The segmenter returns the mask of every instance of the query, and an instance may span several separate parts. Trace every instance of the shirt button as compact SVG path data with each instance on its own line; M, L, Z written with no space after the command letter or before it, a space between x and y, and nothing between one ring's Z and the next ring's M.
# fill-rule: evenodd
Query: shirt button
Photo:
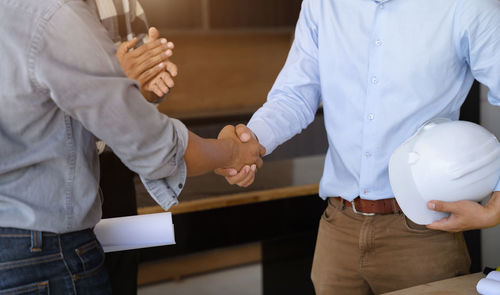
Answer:
M365 154L366 157L371 157L371 153L367 152Z
M380 40L376 40L375 43L377 46L381 46L382 45L382 41Z
M374 120L374 114L370 113L368 116L369 121L370 120Z
M371 83L373 84L377 84L378 82L378 80L376 76L375 76L371 78Z
M384 9L385 5L384 4L380 4L379 7L380 9Z
M178 186L180 190L181 189L183 188L183 184L179 184Z

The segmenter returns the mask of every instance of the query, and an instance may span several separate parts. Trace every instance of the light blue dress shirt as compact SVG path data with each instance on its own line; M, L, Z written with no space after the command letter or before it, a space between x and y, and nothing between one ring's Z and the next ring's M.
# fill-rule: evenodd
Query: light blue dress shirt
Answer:
M320 197L340 196L350 201L357 196L372 200L393 197L388 175L388 162L392 152L425 122L436 117L458 119L461 107L475 78L490 88L489 101L495 105L500 105L500 0L444 0L434 1L412 0L304 0L296 30L295 39L285 65L268 96L268 101L254 115L248 125L252 129L269 153L279 145L298 133L313 121L317 109L322 102L329 145L320 187ZM500 183L495 189L500 190Z

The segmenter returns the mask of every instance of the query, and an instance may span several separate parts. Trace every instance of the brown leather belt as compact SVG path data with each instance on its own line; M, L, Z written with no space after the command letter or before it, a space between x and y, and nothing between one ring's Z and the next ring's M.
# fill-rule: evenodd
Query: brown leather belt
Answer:
M339 201L342 201L345 206L352 208L355 213L363 215L388 214L397 214L402 212L395 198L376 200L368 200L362 199L358 197L353 200L353 202L348 201L339 197L335 197L333 198Z

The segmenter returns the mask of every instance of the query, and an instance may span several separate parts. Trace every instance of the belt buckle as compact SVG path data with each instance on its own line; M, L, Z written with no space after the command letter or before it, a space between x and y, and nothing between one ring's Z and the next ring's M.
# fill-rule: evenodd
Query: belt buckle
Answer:
M375 213L370 213L360 212L356 210L355 204L355 200L354 199L351 203L353 212L356 214L366 216L373 216L377 214Z

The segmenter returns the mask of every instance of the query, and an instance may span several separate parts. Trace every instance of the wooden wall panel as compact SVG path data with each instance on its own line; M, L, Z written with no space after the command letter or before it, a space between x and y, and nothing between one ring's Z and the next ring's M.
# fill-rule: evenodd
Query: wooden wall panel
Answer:
M300 7L302 0L210 0L210 20L211 28L223 28L246 27L254 28L257 27L277 27L294 26L298 18Z
M289 33L258 34L254 33L230 33L225 34L191 34L169 35L169 39L177 45L172 60L179 66L179 76L175 79L176 84L169 96L160 106L160 110L165 113L180 118L187 118L250 113L254 111L265 102L267 95L284 63L289 50L291 37Z
M202 0L142 0L140 1L143 6L151 26L155 26L160 28L177 29L194 29L201 28L202 24Z

